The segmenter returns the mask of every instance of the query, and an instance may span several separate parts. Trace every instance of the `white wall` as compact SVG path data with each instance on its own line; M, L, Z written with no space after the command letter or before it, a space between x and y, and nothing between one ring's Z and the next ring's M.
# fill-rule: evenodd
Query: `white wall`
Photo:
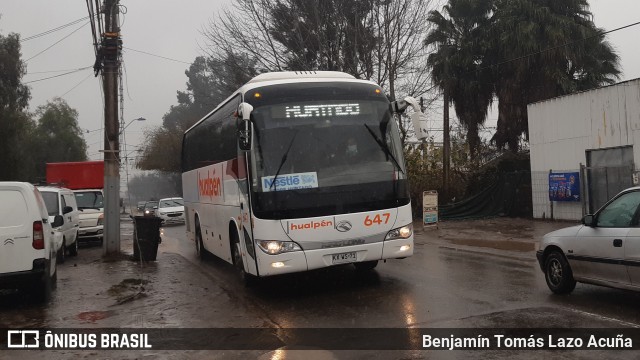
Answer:
M640 78L614 85L528 105L528 116L531 158L533 214L535 218L550 217L551 209L548 197L548 172L578 171L580 164L586 164L586 150L639 144L633 148L636 170L640 161ZM554 202L554 219L578 220L582 216L582 203ZM582 189L582 197L587 190Z

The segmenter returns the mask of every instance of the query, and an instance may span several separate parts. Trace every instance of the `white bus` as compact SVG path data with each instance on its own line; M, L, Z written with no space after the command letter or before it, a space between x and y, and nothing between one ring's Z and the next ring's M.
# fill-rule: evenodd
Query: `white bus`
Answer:
M401 143L394 115L411 104L414 109L414 126L420 126L419 119L422 115L414 99L390 103L380 87L370 81L358 80L348 74L337 72L280 72L262 74L250 80L211 112L184 133L182 152L182 175L187 237L194 242L200 256L210 253L236 266L245 282L258 277L311 270L351 262L360 270L372 270L380 260L407 257L413 254L412 216L408 184Z

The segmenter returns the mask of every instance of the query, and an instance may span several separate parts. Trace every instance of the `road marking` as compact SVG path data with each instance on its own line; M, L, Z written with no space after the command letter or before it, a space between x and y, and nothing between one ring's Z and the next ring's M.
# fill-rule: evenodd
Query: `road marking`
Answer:
M569 308L565 308L565 309L578 314L590 316L596 318L600 320L603 320L615 322L623 325L635 328L640 328L640 324L633 323L626 321L613 318L588 312L580 310Z

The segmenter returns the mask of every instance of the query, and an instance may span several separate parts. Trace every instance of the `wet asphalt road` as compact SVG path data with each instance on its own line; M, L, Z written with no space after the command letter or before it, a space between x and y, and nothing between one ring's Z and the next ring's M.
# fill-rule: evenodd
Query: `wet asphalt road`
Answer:
M570 296L553 296L547 287L534 255L513 257L451 248L433 243L427 233L417 235L414 256L401 260L392 260L379 264L375 271L363 276L348 265L317 271L266 278L256 287L246 288L231 265L214 258L201 260L196 257L194 244L186 239L184 225L163 227L161 251L172 264L188 263L195 268L180 266L189 271L198 270L198 297L204 305L225 301L235 304L228 313L204 315L196 322L193 308L179 309L192 294L171 294L171 288L161 295L175 297L176 306L162 305L167 309L178 309L173 318L164 310L169 325L178 318L182 327L202 327L218 318L225 324L232 324L235 317L245 325L276 329L317 328L539 328L557 327L584 328L592 327L607 328L640 327L639 293L580 284ZM467 359L504 358L538 359L542 357L599 359L611 357L611 353L604 351L452 351L330 351L302 352L277 350L245 352L181 352L181 358L198 359L221 358L302 359L398 359L461 358ZM6 297L0 310L0 319L10 320L12 327L21 325L21 318L32 319L23 326L38 326L37 308L14 306ZM47 307L42 307L43 318L50 319L43 325L59 327L70 319L60 299ZM147 358L147 354L115 352L112 358ZM637 353L626 351L616 353L616 358L631 359L639 358ZM83 260L83 251L99 252L99 248L81 249L78 259ZM173 356L154 352L152 358L165 359ZM206 286L216 288L218 293L207 296ZM48 358L46 353L31 353L35 359ZM123 234L131 233L131 224L124 223ZM294 330L283 335L282 339L297 336ZM52 359L65 359L70 354L60 353ZM84 353L79 358L93 358L92 354ZM123 317L112 316L112 325ZM176 284L176 290L187 291L184 287ZM85 297L91 302L91 294L79 294ZM170 279L177 284L183 279ZM119 326L131 326L125 322Z
M248 309L270 326L281 328L325 327L330 328L354 327L479 328L525 327L536 328L560 327L581 328L598 327L603 328L640 327L639 293L580 284L570 296L554 296L548 289L535 257L512 257L448 248L431 244L425 235L417 235L415 256L400 260L392 260L379 264L375 271L366 276L356 273L350 265L320 271L267 278L255 288L245 288L230 265L216 259L200 260L196 257L193 244L185 239L183 226L164 228L164 251L178 253L226 285L226 289L249 304ZM580 358L600 358L607 352L589 351L580 353ZM485 358L486 353L473 352L463 358ZM575 358L571 352L555 353L553 357ZM638 354L624 352L616 356L623 358L637 358ZM499 351L492 356L502 358L514 355ZM531 352L526 358L540 358L541 352ZM444 357L444 353L438 352L437 358ZM423 356L404 354L410 358Z
M466 327L467 323L475 327L510 326L508 315L497 323L488 316L502 313L515 315L514 323L518 323L519 314L524 312L567 313L578 315L585 322L578 322L575 327L590 327L595 320L611 322L611 326L640 326L639 293L580 284L570 296L554 296L547 288L543 275L535 259L516 258L429 245L422 235L416 239L416 251L411 258L381 262L373 272L364 276L355 272L349 265L318 271L267 278L254 288L247 288L242 285L232 267L217 259L198 260L193 244L185 239L183 225L163 228L164 251L179 254L228 285L227 289L252 301L258 315L280 327ZM550 318L555 323L541 324L519 324L526 326L561 326L565 321L561 315Z

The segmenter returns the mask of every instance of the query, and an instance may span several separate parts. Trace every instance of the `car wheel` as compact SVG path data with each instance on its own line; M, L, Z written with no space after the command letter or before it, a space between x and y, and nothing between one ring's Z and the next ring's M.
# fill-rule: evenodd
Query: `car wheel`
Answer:
M78 237L76 236L75 242L67 248L68 252L70 256L77 256L78 252Z
M367 261L354 263L354 265L357 271L370 271L374 269L378 264L378 260L374 260L372 261Z
M63 239L63 244L57 252L57 262L62 264L63 263L65 262L66 258L66 248L64 244L65 244L66 240Z
M47 268L41 279L34 284L33 293L37 301L45 303L49 301L51 297L53 287L53 283L54 277L57 283L57 270L52 277L50 275L49 264L47 264Z
M545 264L545 279L549 288L553 293L560 294L567 294L573 291L576 285L576 282L573 277L572 271L568 262L563 254L558 251L553 251L546 257Z

